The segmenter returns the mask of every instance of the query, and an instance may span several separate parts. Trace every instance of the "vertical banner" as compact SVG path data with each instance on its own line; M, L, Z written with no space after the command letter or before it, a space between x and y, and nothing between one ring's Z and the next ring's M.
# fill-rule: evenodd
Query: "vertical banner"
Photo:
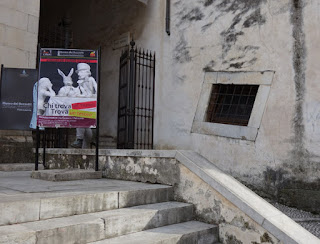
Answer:
M96 121L97 110L98 78L98 50L64 49L55 49L41 48L40 53L39 78L38 84L37 125L41 127L70 128L95 128L97 124Z
M0 129L7 130L29 130L30 121L32 116L33 87L37 80L37 69L6 68L2 67L2 71L0 93Z

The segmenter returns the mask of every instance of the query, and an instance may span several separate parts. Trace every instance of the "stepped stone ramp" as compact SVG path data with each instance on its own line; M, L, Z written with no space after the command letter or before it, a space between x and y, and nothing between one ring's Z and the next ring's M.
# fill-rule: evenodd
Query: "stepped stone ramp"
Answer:
M218 239L218 227L194 221L193 208L191 204L172 201L173 197L173 187L163 185L104 179L92 180L81 180L57 182L46 181L30 178L30 172L0 172L0 243L87 243L101 241L116 241L116 237L131 238L131 241L139 240L139 236L144 235L145 231L152 231L157 234L150 240L142 243L152 243L158 238L159 243L215 243ZM171 238L162 238L169 235ZM133 238L129 236L136 234Z

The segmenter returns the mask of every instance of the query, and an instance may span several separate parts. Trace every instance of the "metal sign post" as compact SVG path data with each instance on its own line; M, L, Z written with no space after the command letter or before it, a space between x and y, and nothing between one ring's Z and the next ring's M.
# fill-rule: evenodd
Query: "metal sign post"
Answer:
M101 47L99 47L98 52L98 74L97 78L98 82L97 102L97 109L96 126L96 152L95 150L96 155L94 156L96 156L95 161L96 159L95 170L96 171L100 170L99 169L99 113L100 115L99 111L100 105L99 107L100 101L100 77L101 71L100 73L101 57Z

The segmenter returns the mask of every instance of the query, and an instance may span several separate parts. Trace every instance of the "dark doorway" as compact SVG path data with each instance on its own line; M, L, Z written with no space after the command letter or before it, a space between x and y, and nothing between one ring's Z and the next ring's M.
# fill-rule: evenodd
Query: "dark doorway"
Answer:
M136 0L117 1L113 0L106 0L102 1L96 0L89 1L85 0L57 0L53 1L41 0L40 11L39 42L42 47L55 48L96 49L101 46L101 59L100 114L100 144L101 148L117 148L118 124L118 110L119 94L117 81L119 78L119 68L118 63L121 52L120 47L114 47L114 43L124 34L128 34L130 41L133 36L138 42L145 25L145 20L148 15L148 10L147 5ZM56 136L56 132L51 135L46 137L51 139L51 144L56 145L65 139L59 140ZM69 132L69 143L75 139L75 132ZM148 137L142 144L151 144L151 138ZM145 119L146 115L141 115L140 120ZM129 42L122 46L128 47ZM65 147L66 143L61 146ZM145 88L144 94L147 92ZM142 70L142 64L140 68Z
M41 1L40 12L40 19L38 41L40 47L51 48L72 48L73 41L72 22L70 14L66 11L61 13L54 18L50 15L48 15L48 9L50 10L45 1ZM47 128L40 131L40 147L55 148L67 148L69 144L69 134L75 134L74 129L51 128Z

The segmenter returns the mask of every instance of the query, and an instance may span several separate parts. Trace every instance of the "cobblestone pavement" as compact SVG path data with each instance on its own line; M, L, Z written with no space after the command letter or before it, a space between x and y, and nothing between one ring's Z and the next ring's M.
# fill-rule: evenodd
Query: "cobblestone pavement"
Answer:
M316 215L309 212L308 212L294 208L289 207L278 203L274 203L270 202L272 205L294 220L295 221L314 235L320 238L320 215Z

